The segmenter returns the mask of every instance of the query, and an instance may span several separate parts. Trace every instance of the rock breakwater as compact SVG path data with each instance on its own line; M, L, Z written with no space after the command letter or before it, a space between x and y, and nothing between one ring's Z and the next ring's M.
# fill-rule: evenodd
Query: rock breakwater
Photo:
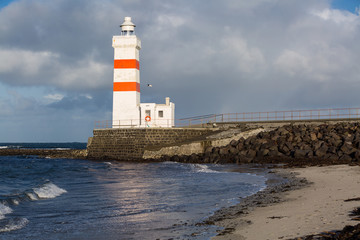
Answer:
M343 122L335 124L331 124L313 125L315 124L286 125L270 131L265 132L261 132L256 135L231 141L230 144L223 147L208 147L203 154L193 154L189 156L163 156L160 160L167 161L192 162L203 163L284 163L295 166L306 166L324 164L334 164L353 163L358 164L360 161L360 125L358 122L350 123Z
M40 157L59 158L83 159L86 159L87 155L87 150L85 149L65 149L61 150L53 149L0 149L0 156L21 156L36 155Z

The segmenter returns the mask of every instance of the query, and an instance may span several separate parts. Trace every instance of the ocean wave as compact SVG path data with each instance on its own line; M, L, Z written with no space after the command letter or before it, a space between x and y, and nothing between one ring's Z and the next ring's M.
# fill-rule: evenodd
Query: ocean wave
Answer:
M6 145L4 146L0 146L0 149L18 149L22 147L18 145Z
M5 218L5 215L11 213L12 213L12 209L9 207L1 203L0 204L0 220Z
M62 194L67 192L66 190L61 188L50 182L49 182L40 187L33 189L34 193L41 199L47 199L54 198L61 195Z
M50 182L48 182L38 187L27 190L21 193L20 193L13 195L8 195L0 196L2 200L1 202L0 200L0 218L1 216L3 211L5 211L3 206L19 205L22 202L31 201L35 201L43 199L49 199L57 197L61 195L62 194L67 192L66 190L61 188Z
M0 203L0 232L8 232L20 229L27 225L29 221L25 218L17 218L11 217L7 218L6 215L12 213L13 211L9 206L13 205L17 205L24 201L35 201L43 199L49 199L54 198L62 194L67 192L66 190L61 188L50 182L47 182L41 186L31 189L19 194L6 196L2 196L3 200Z
M210 169L207 165L199 164L193 164L192 167L195 172L204 173L220 173L220 172Z
M27 193L24 194L31 200L34 201L38 200L38 197L36 196L37 195L31 192L27 192Z
M3 232L8 232L21 229L22 228L26 226L29 221L25 218L11 218L9 219L8 219L0 221L0 233Z

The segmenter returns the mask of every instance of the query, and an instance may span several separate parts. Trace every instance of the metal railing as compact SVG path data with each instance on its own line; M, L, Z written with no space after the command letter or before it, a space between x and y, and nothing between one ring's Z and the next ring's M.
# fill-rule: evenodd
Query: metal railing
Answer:
M317 120L328 120L353 119L360 118L360 108L334 108L332 109L302 110L277 111L261 112L228 113L224 114L211 114L186 118L178 119L174 122L176 127L192 127L197 126L202 127L208 124L213 123L242 122L256 122L279 121L294 121ZM141 124L139 126L139 119L130 119L128 120L114 121L110 120L100 121L95 121L95 128L130 128L141 127L139 128L148 127L173 127L174 125L172 119L155 119L148 122L141 120Z
M210 123L242 122L255 122L278 121L293 121L316 120L328 120L345 119L349 119L360 118L360 108L335 108L333 109L302 110L277 111L263 112L250 112L238 113L216 114L212 114L188 118L184 118L177 120L177 126L187 126L202 125Z

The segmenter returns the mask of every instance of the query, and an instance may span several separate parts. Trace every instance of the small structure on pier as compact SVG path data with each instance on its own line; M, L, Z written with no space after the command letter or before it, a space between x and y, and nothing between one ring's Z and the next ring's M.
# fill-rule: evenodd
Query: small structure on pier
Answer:
M121 32L120 36L113 36L112 45L114 49L114 65L113 88L113 106L112 127L115 128L152 127L173 127L175 124L175 104L171 102L169 97L166 97L165 104L147 103L140 103L140 75L139 52L141 48L141 41L135 34L135 24L131 22L131 17L125 17L124 23L120 25L121 28Z

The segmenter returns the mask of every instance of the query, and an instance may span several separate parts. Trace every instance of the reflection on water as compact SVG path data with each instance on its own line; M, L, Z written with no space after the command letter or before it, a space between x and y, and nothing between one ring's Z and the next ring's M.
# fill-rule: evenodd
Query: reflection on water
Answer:
M6 215L4 219L27 218L27 225L15 231L0 233L0 238L13 239L110 239L131 239L155 239L176 238L207 239L215 234L217 227L213 226L194 226L199 222L221 207L236 203L239 196L246 196L257 191L265 186L265 177L230 171L238 166L205 165L172 163L119 163L115 162L99 163L80 160L55 160L32 158L0 158L0 168L6 164L11 166L3 176L4 180L0 182L0 188L9 190L10 177L18 172L27 173L26 177L21 177L19 173L13 182L24 190L36 187L42 181L49 181L66 192L51 199L34 201L30 200L20 200L19 205L11 205L13 212ZM24 166L32 160L32 169L21 167L16 169L15 165ZM1 199L7 198L5 193L1 191Z

